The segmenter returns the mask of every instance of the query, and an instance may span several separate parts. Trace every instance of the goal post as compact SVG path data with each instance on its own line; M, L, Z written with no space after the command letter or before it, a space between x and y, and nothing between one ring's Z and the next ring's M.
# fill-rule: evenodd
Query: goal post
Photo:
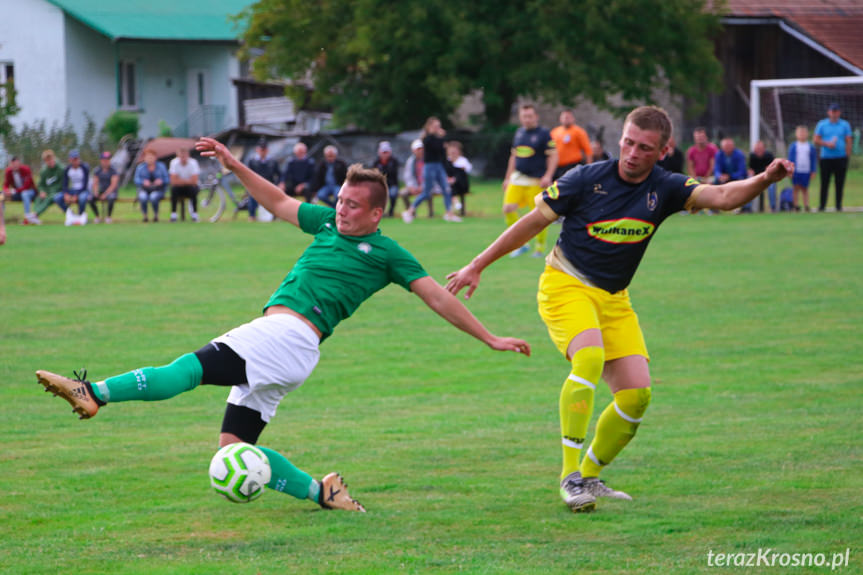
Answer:
M777 156L785 154L785 143L793 137L786 127L800 124L811 125L810 131L814 126L814 120L826 117L827 106L834 101L839 102L843 109L843 117L851 123L853 129L859 130L863 124L863 75L843 77L799 78L764 80L751 80L750 85L750 146L762 138L762 128L766 131L765 136L773 141Z

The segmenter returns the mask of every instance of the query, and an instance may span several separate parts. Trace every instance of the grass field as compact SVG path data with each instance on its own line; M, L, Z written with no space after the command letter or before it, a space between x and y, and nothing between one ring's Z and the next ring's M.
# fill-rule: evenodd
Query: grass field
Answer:
M655 398L635 441L605 473L610 484L634 494L634 502L603 502L592 515L573 515L556 495L560 460L556 400L569 366L553 348L535 310L535 288L542 261L505 258L487 271L470 307L494 332L524 337L533 344L533 358L496 353L448 326L405 290L391 286L370 300L322 346L322 363L304 386L287 397L261 440L316 476L341 470L369 514L330 513L271 491L251 505L232 505L211 492L206 471L215 447L227 390L204 387L162 403L129 403L107 406L91 421L77 421L64 401L41 392L32 372L41 368L66 373L85 366L94 380L144 365L161 365L254 317L309 240L286 224L140 224L127 204L113 226L9 225L9 243L0 248L0 432L6 441L0 453L0 572L13 574L102 573L522 573L691 574L729 571L708 565L708 553L754 552L768 547L779 553L844 553L850 548L851 565L838 572L863 573L863 452L859 432L863 367L863 213L672 217L657 235L631 289L652 356ZM498 188L489 184L470 197L470 210L489 214L455 225L421 217L411 226L387 220L381 228L413 252L437 280L467 261L501 231ZM730 568L741 573L824 573L828 568ZM859 179L847 205L863 205ZM611 398L603 386L597 396L597 414Z

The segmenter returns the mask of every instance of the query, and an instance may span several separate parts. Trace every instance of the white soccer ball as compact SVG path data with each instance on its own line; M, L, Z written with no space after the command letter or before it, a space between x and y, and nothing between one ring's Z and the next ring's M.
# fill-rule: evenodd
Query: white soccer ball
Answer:
M251 502L262 495L264 488L271 478L271 468L267 457L262 450L248 443L234 443L221 448L214 456L209 467L209 473L212 487L220 494L232 502L243 503Z

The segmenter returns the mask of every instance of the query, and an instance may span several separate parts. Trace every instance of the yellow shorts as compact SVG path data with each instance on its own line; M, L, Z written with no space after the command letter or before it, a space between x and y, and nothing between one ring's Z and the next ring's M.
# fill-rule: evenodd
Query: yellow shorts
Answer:
M529 186L508 184L504 194L504 205L511 204L517 204L519 208L524 208L528 207L533 208L535 203L535 196L543 191L542 187L538 185L533 185Z
M565 357L570 341L584 330L595 328L601 330L606 361L632 355L639 355L649 359L646 346L637 316L632 307L627 289L612 295L605 290L588 286L573 276L547 266L540 278L537 297L539 312L546 325L553 342Z

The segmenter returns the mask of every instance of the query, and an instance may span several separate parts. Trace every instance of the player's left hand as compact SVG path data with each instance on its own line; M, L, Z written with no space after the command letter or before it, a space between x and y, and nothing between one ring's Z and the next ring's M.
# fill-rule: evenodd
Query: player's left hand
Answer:
M487 344L493 349L499 351L511 351L524 354L529 357L531 353L530 345L525 341L517 338L507 337L501 337L493 336L491 341Z
M768 166L765 171L765 176L770 183L776 183L793 174L794 170L794 163L789 160L780 158L775 158Z
M452 295L457 295L460 290L466 286L469 286L464 297L465 300L469 299L478 286L480 279L480 273L476 271L472 265L470 263L457 272L452 272L445 277L449 280L445 287Z

